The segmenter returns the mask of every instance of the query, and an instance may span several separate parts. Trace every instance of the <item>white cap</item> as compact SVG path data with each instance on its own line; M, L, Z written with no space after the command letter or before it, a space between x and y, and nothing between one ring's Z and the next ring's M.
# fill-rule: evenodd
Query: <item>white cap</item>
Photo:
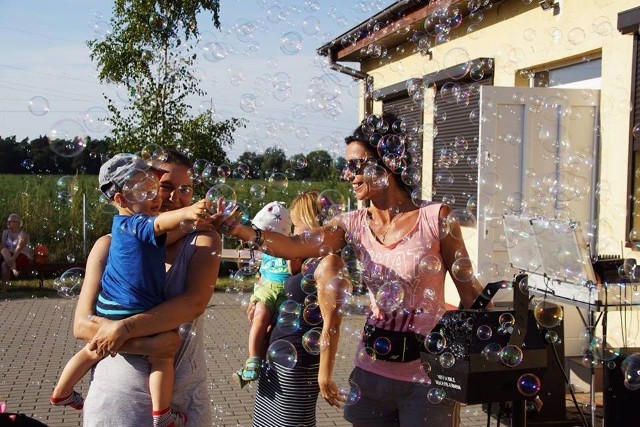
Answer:
M267 204L256 214L252 222L255 226L263 230L277 232L281 234L290 235L292 226L290 215L289 211L282 202L275 201Z

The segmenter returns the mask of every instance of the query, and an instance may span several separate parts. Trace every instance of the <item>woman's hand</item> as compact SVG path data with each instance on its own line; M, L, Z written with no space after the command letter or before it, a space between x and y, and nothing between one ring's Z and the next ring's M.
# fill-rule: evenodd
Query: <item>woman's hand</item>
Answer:
M340 391L337 385L333 380L319 376L318 380L320 391L321 396L332 406L337 408L341 408L345 402L347 398Z
M91 316L90 321L98 325L98 330L92 339L89 344L89 350L96 351L100 357L104 357L108 355L114 356L118 351L124 342L129 338L123 321L115 321L97 316Z

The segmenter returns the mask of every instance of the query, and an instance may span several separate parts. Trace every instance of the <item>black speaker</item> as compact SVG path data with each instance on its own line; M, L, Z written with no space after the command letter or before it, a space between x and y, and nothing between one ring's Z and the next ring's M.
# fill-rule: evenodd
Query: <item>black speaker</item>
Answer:
M640 348L621 348L621 354L611 362L605 363L603 368L604 390L603 394L604 398L603 406L604 412L604 427L623 427L640 426L640 412L637 407L640 402L640 390L632 391L625 387L623 373L621 369L621 365L624 359L629 355L635 353L640 353Z

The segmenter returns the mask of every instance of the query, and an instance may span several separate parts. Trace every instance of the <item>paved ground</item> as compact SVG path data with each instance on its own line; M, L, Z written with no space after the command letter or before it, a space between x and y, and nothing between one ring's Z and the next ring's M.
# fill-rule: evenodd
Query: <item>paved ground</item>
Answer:
M21 412L34 417L53 427L79 426L82 422L81 412L52 407L48 402L48 398L58 375L64 364L82 345L72 337L71 326L75 304L73 300L53 299L27 299L0 302L0 401L6 400L9 412ZM214 426L251 426L251 420L254 388L250 386L241 391L230 379L230 374L239 367L246 357L246 341L248 334L248 326L237 295L216 292L206 313L206 338L211 402L214 409ZM345 317L336 371L337 383L345 383L352 364L354 336L358 335L363 322L363 316ZM320 397L318 405L318 427L347 426L339 411L329 406ZM467 427L478 427L487 425L487 417L480 406L475 405L462 408L462 426ZM86 395L88 384L85 379L79 388ZM497 425L494 419L490 425Z

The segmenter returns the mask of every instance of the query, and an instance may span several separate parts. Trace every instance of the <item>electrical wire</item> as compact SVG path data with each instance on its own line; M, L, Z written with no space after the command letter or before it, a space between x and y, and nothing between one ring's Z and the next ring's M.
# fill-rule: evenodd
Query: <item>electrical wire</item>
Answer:
M556 348L554 343L550 343L551 349L552 347L554 357L558 366L564 377L567 385L575 407L578 412L581 419L584 427L590 427L585 416L580 408L576 398L573 390L570 384L569 378L561 362Z

